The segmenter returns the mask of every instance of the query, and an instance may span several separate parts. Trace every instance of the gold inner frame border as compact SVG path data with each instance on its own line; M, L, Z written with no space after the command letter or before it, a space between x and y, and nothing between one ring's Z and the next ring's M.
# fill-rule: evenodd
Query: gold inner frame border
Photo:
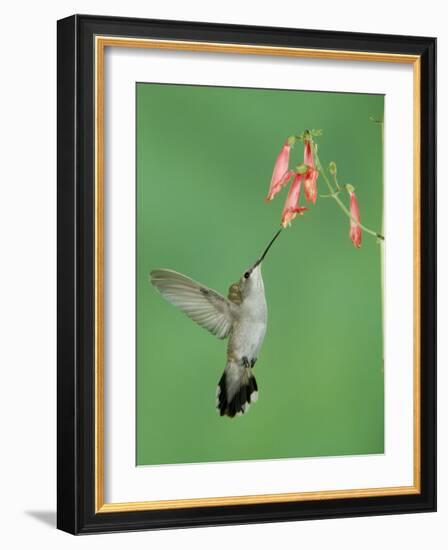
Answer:
M421 308L420 275L421 271L420 236L420 159L421 155L420 132L421 102L420 98L421 80L421 56L384 53L269 46L204 42L96 36L94 43L95 75L95 173L94 178L95 192L94 219L95 233L95 287L95 354L94 358L95 400L95 458L94 462L95 494L95 513L121 512L269 503L292 502L418 494L421 490L421 480L420 369L420 314ZM414 305L413 334L414 338L413 357L413 485L391 487L269 494L132 502L108 503L104 501L104 287L104 59L106 47L143 48L149 49L278 56L339 60L397 63L413 64L413 70L413 295Z

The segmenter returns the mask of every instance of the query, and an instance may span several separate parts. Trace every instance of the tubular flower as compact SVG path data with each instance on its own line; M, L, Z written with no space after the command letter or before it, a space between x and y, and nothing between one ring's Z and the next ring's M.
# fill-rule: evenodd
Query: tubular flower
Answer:
M318 172L315 167L314 158L312 151L311 142L306 139L304 150L304 164L308 166L308 170L305 175L304 182L304 187L305 197L307 201L311 201L314 205L317 198L317 187L316 183L318 176Z
M284 206L282 214L282 218L281 223L283 227L289 226L298 214L303 215L303 212L307 210L307 208L298 206L301 188L301 183L303 176L302 174L296 174L290 187Z
M356 197L354 192L350 191L349 193L350 197L350 213L351 217L350 224L350 230L349 235L355 247L360 248L362 240L362 230L359 224L361 220L360 219L359 205Z
M291 147L291 145L289 138L284 144L276 160L274 167L269 190L266 201L272 200L277 193L284 187L292 176L293 172L289 170L289 162Z

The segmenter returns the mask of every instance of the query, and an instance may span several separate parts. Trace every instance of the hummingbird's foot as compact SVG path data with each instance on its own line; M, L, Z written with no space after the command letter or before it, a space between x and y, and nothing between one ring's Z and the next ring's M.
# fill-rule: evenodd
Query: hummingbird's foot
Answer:
M257 358L252 358L249 362L249 359L245 356L243 356L242 359L242 363L245 368L253 368L257 360Z

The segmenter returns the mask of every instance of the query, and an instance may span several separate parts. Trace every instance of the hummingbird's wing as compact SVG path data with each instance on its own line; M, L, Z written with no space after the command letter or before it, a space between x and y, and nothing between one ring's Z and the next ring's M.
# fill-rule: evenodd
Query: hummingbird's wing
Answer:
M150 272L150 281L167 301L178 307L194 321L221 339L226 338L229 334L234 318L235 305L219 293L206 287L186 276L168 269L157 269Z

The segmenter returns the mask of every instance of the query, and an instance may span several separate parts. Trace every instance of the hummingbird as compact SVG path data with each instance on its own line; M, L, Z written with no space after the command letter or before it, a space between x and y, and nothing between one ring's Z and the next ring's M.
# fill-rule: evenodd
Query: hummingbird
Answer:
M221 416L235 417L245 414L249 409L250 404L258 400L258 387L253 370L267 330L267 305L261 267L268 251L281 232L281 227L271 240L262 254L253 265L244 271L238 282L231 284L227 297L178 272L168 269L155 269L150 272L150 282L167 301L181 309L188 317L220 339L228 339L226 367L216 387L216 407Z

